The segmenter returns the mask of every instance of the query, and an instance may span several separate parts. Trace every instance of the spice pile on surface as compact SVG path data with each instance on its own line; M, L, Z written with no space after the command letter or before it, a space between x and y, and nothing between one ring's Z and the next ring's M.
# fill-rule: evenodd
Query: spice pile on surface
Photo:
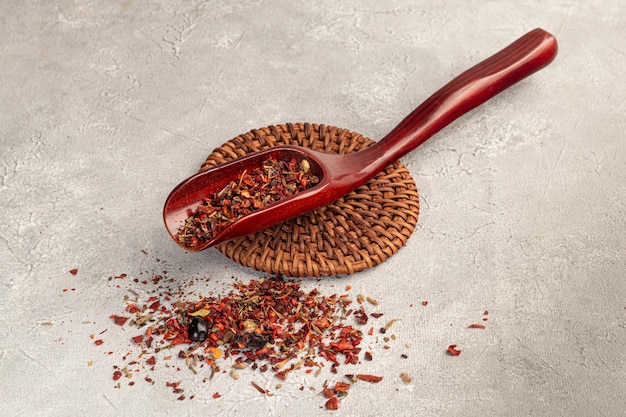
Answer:
M133 385L132 375L142 371L152 370L164 361L168 367L177 359L182 369L187 368L197 375L201 371L209 382L217 372L229 373L232 378L239 379L239 372L251 371L272 373L278 379L277 390L292 372L300 371L317 376L324 368L337 375L337 368L344 364L358 364L361 360L372 361L372 352L362 352L362 340L365 335L373 336L374 327L366 326L370 316L377 320L383 313L366 313L365 308L366 302L374 306L378 304L376 300L358 295L354 301L346 294L325 296L315 289L309 292L303 291L298 282L271 277L252 280L248 283L234 282L232 290L224 295L203 297L195 301L173 301L174 294L164 291L141 302L137 294L125 298L125 313L110 315L114 323L132 332L131 341L137 348L137 356L130 352L123 358L127 365L114 367L113 378L119 388L123 377L130 379L129 385ZM325 383L322 392L328 409L338 409L340 399L357 380L374 383L383 380L381 376L357 373L341 375L348 382ZM181 401L187 398L180 382L166 382ZM250 382L261 394L271 395L270 391ZM396 320L390 320L379 332L385 334ZM155 383L150 376L145 376L146 382ZM212 398L221 398L221 393L215 392ZM382 336L385 342L391 340L386 336ZM360 329L364 326L368 329L365 333Z
M269 158L263 162L261 166L249 172L244 171L239 178L238 182L232 181L221 190L203 201L195 210L189 210L185 222L179 229L176 236L179 242L187 247L193 247L210 240L217 234L234 221L271 204L296 194L318 183L320 179L311 173L309 162L305 159L298 164L296 160L285 161Z

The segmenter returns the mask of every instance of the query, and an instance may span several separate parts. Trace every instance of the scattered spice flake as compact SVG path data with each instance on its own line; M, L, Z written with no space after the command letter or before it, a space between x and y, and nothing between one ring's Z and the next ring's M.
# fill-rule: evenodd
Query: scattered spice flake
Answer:
M105 342L102 339L98 339L94 341L94 344L97 346L99 346L103 344Z
M114 322L115 324L120 326L124 326L125 325L128 319L127 317L119 316L115 315L111 315L110 317Z
M459 356L461 352L461 350L455 348L458 346L456 344L452 344L448 346L447 351L449 355L454 356Z
M210 314L210 310L206 309L200 309L188 315L195 317L205 317L209 315Z
M469 328L476 329L485 329L486 327L485 325L481 324L471 324L467 327Z
M176 381L178 382L166 382L166 386L169 387L171 387L173 389L173 393L177 393L175 394L181 393L184 391L183 389L179 387L181 383L181 381Z
M376 305L380 305L379 304L377 300L373 298L368 296L367 298L366 296L366 300L373 305L378 306Z
M339 381L335 383L334 390L337 393L344 393L348 391L348 389L352 386L348 383L347 383Z
M77 275L78 271L78 269L77 268L73 268L75 269L71 269L70 272L69 270L70 274L75 275Z
M126 307L126 311L131 314L134 314L139 312L142 310L137 305L133 304L128 304Z
M397 321L402 320L399 318L395 318L391 320L385 325L385 330L387 330Z
M375 318L379 318L379 317L383 316L383 313L371 313L370 315Z
M406 373L401 373L400 376L402 380L405 384L407 384L411 383L411 379L409 375Z
M327 398L331 398L335 396L335 392L332 388L328 387L324 387L322 392L323 396Z
M256 390L265 395L267 394L266 390L265 390L256 383L253 381L251 381L251 385L253 385Z
M422 305L425 306L427 306L429 302L427 301L422 301Z
M366 324L368 321L368 316L362 306L360 309L356 310L353 314L357 322L358 323L362 325Z
M383 378L382 376L377 376L366 374L355 374L356 378L360 379L360 380L372 383L376 383L380 382Z
M218 393L220 392L215 392L212 396L212 398L217 399L221 397L222 396Z
M122 376L122 372L119 370L115 370L113 373L113 380L115 381L119 380Z
M372 361L373 359L372 353L368 351L366 351L364 355L364 359L367 361Z
M337 410L339 407L338 398L336 397L332 397L328 399L325 404L326 409L333 410Z
M218 359L222 357L223 355L223 351L216 347L211 347L207 349L209 354L211 355L212 359Z

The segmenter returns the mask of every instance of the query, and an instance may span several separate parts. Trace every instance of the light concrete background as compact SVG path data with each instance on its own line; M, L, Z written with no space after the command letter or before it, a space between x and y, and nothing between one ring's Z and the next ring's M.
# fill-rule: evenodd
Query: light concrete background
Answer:
M5 1L0 2L0 381L0 416L327 415L321 396L299 385L320 387L327 375L294 377L271 397L261 397L247 381L252 379L271 387L277 382L270 377L244 373L238 382L224 374L208 385L190 372L158 371L159 383L113 388L112 368L129 347L129 333L112 325L108 315L123 311L125 289L151 290L130 280L166 270L183 285L195 278L198 291L221 291L235 277L244 281L260 276L211 250L196 255L183 252L167 236L160 216L165 197L178 182L195 172L210 150L240 133L272 124L304 121L341 126L378 140L426 97L456 75L538 26L558 37L559 57L548 67L459 120L403 160L414 176L422 196L419 226L405 247L381 266L352 276L305 281L302 286L331 294L346 287L378 299L386 316L404 319L393 326L397 339L388 351L375 344L376 360L357 369L386 376L378 385L353 387L336 415L465 416L626 416L626 221L626 82L626 7L622 1L312 1ZM195 400L178 402L163 381L181 379ZM485 331L465 328L482 317L484 309L490 312ZM458 344L463 353L454 359L444 353L450 343ZM89 335L105 330L103 348L95 347ZM119 289L107 279L122 273L130 275ZM407 371L414 380L405 386L397 375ZM217 390L224 395L216 401L210 395Z

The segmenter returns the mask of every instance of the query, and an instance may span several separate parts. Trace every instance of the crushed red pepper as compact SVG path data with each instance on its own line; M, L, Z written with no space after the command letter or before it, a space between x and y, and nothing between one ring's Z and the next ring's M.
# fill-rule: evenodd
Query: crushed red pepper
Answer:
M458 346L456 344L452 344L448 346L447 351L449 355L454 356L459 356L461 352L461 350L455 348Z
M334 396L333 396L326 401L325 406L327 409L332 410L337 410L339 407L338 398Z
M163 284L164 276L157 275L149 279L134 278L131 282L154 286L144 302L140 301L140 292L133 287L126 287L133 297L126 295L122 314L110 314L110 318L116 325L124 327L118 331L128 333L129 347L137 348L138 355L133 356L133 351L127 351L122 358L126 366L113 366L113 380L117 381L116 388L121 388L120 378L129 379L128 386L134 386L133 374L146 370L154 371L164 367L180 371L187 368L195 374L202 372L200 368L208 369L210 375L204 374L203 382L211 380L215 373L227 373L232 370L221 367L268 373L283 381L289 380L291 373L299 370L317 376L324 367L330 365L330 372L336 374L339 366L373 360L370 342L386 349L392 348L395 335L388 337L374 336L375 327L365 323L384 316L382 312L367 312L365 306L379 306L362 296L352 300L347 294L325 296L315 289L306 293L296 281L285 280L280 277L262 278L245 283L234 281L231 292L190 301L189 293L177 284L178 290ZM344 375L351 383L339 382L325 388L319 395L325 398L326 409L337 409L350 388L359 381L374 383L382 381L383 376L356 373ZM189 329L193 318L206 324L206 339L193 341L190 337ZM180 400L191 400L195 396L186 394L180 382L166 382ZM254 389L263 395L271 396L272 392L249 380ZM385 334L398 319L394 317L379 328ZM462 351L451 344L445 353L457 357ZM375 337L368 339L368 351L361 350L364 334ZM407 373L399 373L404 384L412 382ZM140 379L152 385L156 382L148 376ZM213 391L212 398L219 399L223 394ZM176 363L174 357L184 361L186 367ZM171 349L176 349L172 354L164 354ZM483 318L490 314L485 309ZM98 338L97 345L104 343Z
M383 378L382 376L378 376L366 374L358 374L354 375L359 379L368 382L372 383L376 383L380 382Z
M258 167L249 172L244 171L240 176L238 181L232 181L221 190L206 199L194 210L189 210L185 222L179 229L176 236L179 242L187 247L193 247L210 240L225 228L236 220L264 207L298 193L318 183L320 178L310 172L310 164L306 159L298 163L295 158L289 161L285 161L269 158Z
M317 375L326 364L330 365L330 373L336 373L339 366L372 359L371 352L363 356L361 349L363 331L359 328L368 316L362 304L352 309L353 300L346 294L325 296L316 289L307 292L302 289L297 281L286 280L279 276L252 280L247 283L234 281L229 292L215 296L202 297L196 300L174 301L172 292L160 292L147 298L145 302L140 302L138 292L129 290L134 296L125 298L124 315L111 314L110 318L117 325L134 330L129 337L132 344L141 350L138 360L123 359L134 368L114 367L113 379L117 381L124 375L129 378L142 368L153 370L160 361L164 361L166 367L171 367L171 355L159 356L166 348L179 350L174 356L184 360L187 367L195 374L199 372L199 368L208 367L210 371L209 381L216 372L229 372L220 368L218 359L228 359L232 366L231 377L235 369L250 369L259 372L270 372L280 380L288 380L290 373L299 370ZM338 381L331 389L333 396L344 397L352 384ZM166 382L180 398L186 398L179 382ZM264 395L271 395L268 390L251 381L254 388ZM192 340L191 328L207 333ZM365 380L376 382L377 377L358 374ZM155 384L151 378L145 378L148 383ZM370 314L377 319L381 314Z
M132 282L147 285L157 285L145 302L141 302L139 293L132 288L127 289L133 296L125 296L124 315L113 314L109 316L117 326L126 326L121 331L129 332L130 345L139 350L138 356L132 358L132 350L125 353L122 359L127 365L122 367L113 366L113 380L118 381L116 388L122 387L119 381L123 376L128 379L141 370L153 371L162 367L182 370L172 359L179 357L194 374L207 367L210 373L203 381L210 381L216 372L229 373L222 366L261 372L270 372L280 380L288 380L291 373L298 370L317 376L326 364L330 364L330 371L336 374L338 366L374 360L371 351L362 352L360 347L364 334L359 325L369 329L366 334L373 337L374 327L364 325L369 317L377 319L383 316L381 312L366 313L363 302L369 297L356 297L357 307L352 307L353 300L346 295L323 296L317 289L305 293L296 281L285 280L280 277L262 278L245 283L236 281L231 285L235 288L226 294L189 301L188 294L179 285L177 291L161 284L165 276L157 275L149 279L134 278ZM327 409L336 410L350 387L359 380L375 383L380 382L384 377L367 374L344 374L351 383L337 382L333 387L325 385L321 395L327 399L325 405ZM205 339L193 341L190 337L189 329L194 318L206 324L207 334ZM166 383L180 400L193 399L193 395L186 396L179 381ZM271 392L250 380L252 386L261 394L271 396ZM451 344L446 351L450 356L457 356L462 352ZM398 319L391 319L380 330L384 334ZM407 384L411 380L407 373L400 373L401 379ZM395 335L381 338L383 342L395 341ZM152 385L156 382L147 375L143 380ZM392 348L389 344L381 345L376 336L376 344L386 349ZM172 354L162 354L174 348L179 352ZM215 391L211 397L217 399L223 396ZM99 338L95 343L99 345L104 342ZM182 295L183 301L174 301ZM135 385L132 379L127 385Z

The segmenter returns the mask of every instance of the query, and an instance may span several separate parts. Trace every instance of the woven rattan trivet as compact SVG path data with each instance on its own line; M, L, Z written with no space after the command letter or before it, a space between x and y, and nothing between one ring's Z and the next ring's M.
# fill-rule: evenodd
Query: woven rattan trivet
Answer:
M271 274L280 274L291 277L308 277L350 274L378 265L392 255L406 243L418 221L419 207L419 197L416 185L406 168L398 160L364 185L340 199L326 206L257 233L222 244L217 247L223 254L242 265ZM243 155L283 144L293 144L328 153L344 154L359 151L375 143L357 133L331 126L303 123L271 126L251 131L236 137L213 151L202 165L201 171Z

